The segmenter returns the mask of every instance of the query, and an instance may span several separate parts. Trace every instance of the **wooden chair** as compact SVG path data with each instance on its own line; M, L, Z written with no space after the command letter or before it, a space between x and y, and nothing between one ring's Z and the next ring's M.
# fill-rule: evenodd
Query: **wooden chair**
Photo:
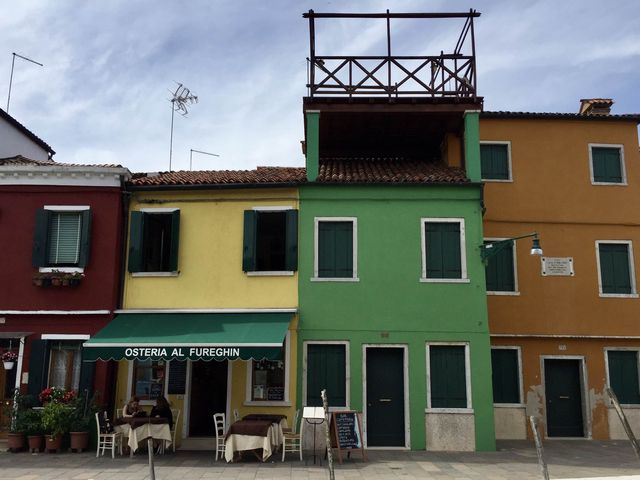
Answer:
M286 452L298 452L300 460L301 462L303 460L302 453L302 422L299 423L300 410L297 410L294 417L294 422L290 431L283 432L282 456L282 460L284 463ZM298 433L298 426L300 427L300 431Z
M294 417L293 424L292 422L293 427L287 427L283 428L283 433L286 433L295 432L295 427L298 423L300 414L300 410L298 408L295 412Z
M170 431L172 439L172 447L174 454L176 450L176 436L177 426L181 411L180 409L175 409L171 408L173 423L172 429ZM158 453L164 454L165 448L165 442L163 441L158 449Z
M226 422L225 413L217 413L213 415L215 426L216 450L216 460L217 462L219 454L223 460L224 459L225 447L225 428Z
M102 433L101 423L99 417L100 413L96 412L95 416L98 435L98 441L96 457L100 457L100 452L101 448L103 457L106 449L111 449L112 458L115 458L115 449L119 447L119 454L122 455L122 444L123 436L121 432Z

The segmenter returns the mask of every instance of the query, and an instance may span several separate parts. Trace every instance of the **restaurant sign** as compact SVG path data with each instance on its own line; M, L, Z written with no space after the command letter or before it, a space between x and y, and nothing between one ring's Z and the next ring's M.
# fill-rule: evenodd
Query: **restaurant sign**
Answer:
M83 359L87 361L104 360L144 360L148 359L155 360L203 360L207 361L216 360L220 361L240 359L245 360L259 360L263 359L276 360L282 359L282 346L274 347L241 345L235 346L138 346L125 347L121 345L115 346L103 344L85 344L83 351Z
M161 358L170 357L174 359L198 357L198 358L225 359L240 358L240 348L236 347L194 347L184 348L180 347L176 348L158 347L134 347L125 349L125 357L128 359L135 359L141 357L156 357Z

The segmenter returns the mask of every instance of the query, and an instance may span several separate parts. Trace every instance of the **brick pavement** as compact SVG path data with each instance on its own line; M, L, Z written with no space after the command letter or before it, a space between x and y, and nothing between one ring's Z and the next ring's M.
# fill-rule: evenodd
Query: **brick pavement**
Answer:
M369 451L369 462L354 458L336 466L336 479L410 480L414 479L523 480L540 478L533 444L522 442L499 442L498 452L472 453L450 453L383 451ZM145 454L139 454L132 459L125 457L95 459L95 453L73 454L58 454L0 453L0 480L142 480L150 478ZM234 464L214 462L210 452L178 452L156 458L156 480L254 479L258 480L281 479L322 480L328 478L326 467L314 466L311 461L299 462L292 458L283 463L279 461L260 463L247 456L247 461ZM627 442L563 441L550 441L545 443L551 479L603 478L619 480L640 479L640 464Z

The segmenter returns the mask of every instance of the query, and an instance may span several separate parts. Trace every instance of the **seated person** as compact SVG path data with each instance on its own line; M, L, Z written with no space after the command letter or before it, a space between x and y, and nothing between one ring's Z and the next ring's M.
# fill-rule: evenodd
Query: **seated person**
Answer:
M123 409L123 417L135 417L146 416L146 412L141 409L139 403L139 398L136 396L132 396L128 403L127 403Z
M173 417L169 402L168 402L164 396L159 396L156 401L156 405L151 409L150 417L165 418L167 419L171 430L173 429Z

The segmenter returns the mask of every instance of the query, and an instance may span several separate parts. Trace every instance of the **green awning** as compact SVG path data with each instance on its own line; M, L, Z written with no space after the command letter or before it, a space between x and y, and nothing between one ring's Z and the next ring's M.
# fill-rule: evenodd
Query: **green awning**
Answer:
M267 359L276 360L282 358L283 344L293 313L127 313L117 315L109 324L84 344L83 358L85 361L134 359L171 360L182 360Z

